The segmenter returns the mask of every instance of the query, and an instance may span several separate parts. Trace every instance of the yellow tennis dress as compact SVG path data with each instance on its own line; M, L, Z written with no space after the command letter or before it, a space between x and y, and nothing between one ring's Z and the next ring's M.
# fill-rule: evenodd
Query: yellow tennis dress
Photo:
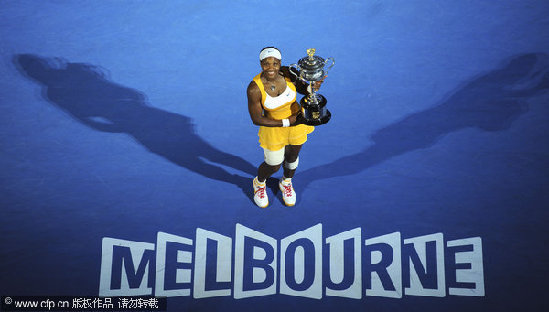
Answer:
M289 78L285 78L287 87L283 93L276 97L272 97L265 92L264 87L259 74L252 79L258 86L262 94L261 103L266 117L277 120L282 120L288 118L292 115L300 110L300 106L296 101L296 88ZM307 141L307 135L314 131L314 127L309 125L299 124L299 125L288 127L270 127L260 126L258 134L260 146L269 150L274 151L278 150L287 145L301 145Z

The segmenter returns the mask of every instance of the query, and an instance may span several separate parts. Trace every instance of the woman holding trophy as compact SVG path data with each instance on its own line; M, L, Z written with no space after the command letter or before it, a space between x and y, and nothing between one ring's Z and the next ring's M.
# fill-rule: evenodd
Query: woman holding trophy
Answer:
M279 50L273 47L268 47L261 50L259 57L262 72L253 78L247 89L248 107L250 116L254 124L260 126L258 134L260 146L264 149L264 162L258 167L258 175L253 179L254 201L259 207L264 208L268 206L269 202L266 190L266 179L279 170L283 164L284 176L280 181L279 185L285 205L292 206L296 204L296 194L292 184L292 179L298 165L300 148L307 140L307 135L313 131L314 127L304 123L301 106L296 101L297 92L306 95L318 90L322 81L317 81L310 84L301 79L297 79L297 74L292 74L289 68L281 65L281 54Z

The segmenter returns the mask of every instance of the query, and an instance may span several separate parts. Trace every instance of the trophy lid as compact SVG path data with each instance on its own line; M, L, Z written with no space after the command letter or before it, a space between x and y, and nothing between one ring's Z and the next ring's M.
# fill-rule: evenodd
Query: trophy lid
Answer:
M307 49L309 56L303 58L298 61L298 64L301 69L308 71L315 71L320 70L324 67L325 63L325 59L321 57L314 55L314 49ZM313 50L311 54L310 50Z

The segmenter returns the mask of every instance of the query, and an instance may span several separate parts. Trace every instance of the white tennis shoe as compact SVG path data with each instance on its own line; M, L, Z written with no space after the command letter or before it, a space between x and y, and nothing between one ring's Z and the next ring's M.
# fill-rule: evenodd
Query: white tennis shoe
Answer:
M266 182L260 183L262 182L259 182L257 177L255 177L253 181L254 199L255 204L261 208L266 208L269 204L269 202L266 189Z
M284 202L286 206L294 206L296 202L296 194L294 189L292 185L292 181L290 177L285 179L281 179L279 183L279 187L282 193L282 195Z

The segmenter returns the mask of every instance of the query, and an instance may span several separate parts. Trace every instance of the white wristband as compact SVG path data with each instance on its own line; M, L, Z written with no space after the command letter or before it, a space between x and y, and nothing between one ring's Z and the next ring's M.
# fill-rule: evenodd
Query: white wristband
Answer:
M290 122L289 119L283 119L282 122L282 127L288 127L290 126Z
M307 92L309 93L313 93L312 85L310 83L307 88Z

